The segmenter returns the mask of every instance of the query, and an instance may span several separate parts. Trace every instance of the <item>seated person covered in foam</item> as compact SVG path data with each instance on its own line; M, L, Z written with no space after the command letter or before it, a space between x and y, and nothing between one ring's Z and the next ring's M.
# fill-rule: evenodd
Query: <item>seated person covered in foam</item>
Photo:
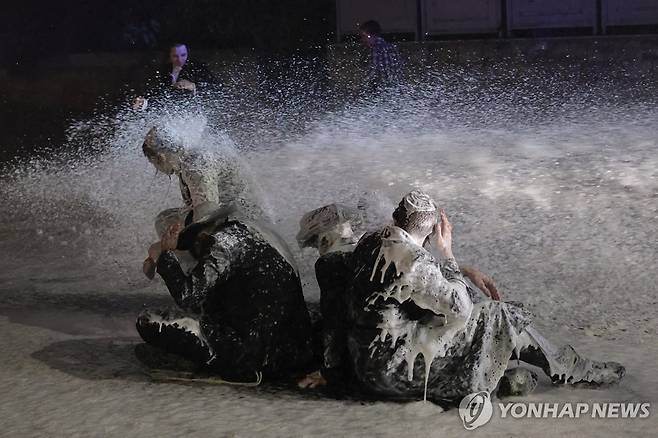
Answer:
M162 240L162 249L157 259L157 272L162 278L177 306L164 310L145 309L138 317L137 328L144 341L167 352L182 356L196 363L199 367L218 374L224 378L242 381L253 380L255 373L275 378L306 371L313 358L311 344L311 323L304 300L299 276L288 248L274 233L248 220L233 207L224 207L186 227L179 234L175 227L170 228ZM188 275L182 269L174 249L191 252L197 263Z
M439 212L431 198L421 191L413 191L404 197L393 214L394 224L362 237L352 251L344 245L334 252L326 251L316 263L316 273L321 292L321 304L324 329L322 375L332 384L356 383L365 391L387 397L414 398L424 395L433 400L457 401L467 394L485 390L491 392L497 388L513 356L539 367L556 382L573 384L583 382L596 385L614 383L624 377L624 367L614 362L596 362L578 355L571 346L554 347L532 327L530 316L520 307L493 299L477 300L468 286L452 254L451 225L443 212ZM489 286L482 290L489 296L495 288L488 278L475 270L474 282ZM432 238L445 260L440 264L424 246ZM325 225L314 242L321 242L324 235L334 235L346 225L342 224L332 231ZM341 239L349 239L342 232Z

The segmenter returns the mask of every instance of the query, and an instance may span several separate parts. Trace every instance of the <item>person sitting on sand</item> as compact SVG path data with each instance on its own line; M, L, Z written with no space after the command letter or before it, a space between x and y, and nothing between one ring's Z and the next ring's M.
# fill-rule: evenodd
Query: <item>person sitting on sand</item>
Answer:
M158 171L168 175L177 175L184 206L164 210L156 216L155 226L158 237L162 236L169 227L187 225L209 213L207 207L220 204L227 205L234 202L253 220L267 223L267 218L259 205L258 198L248 182L236 156L227 155L227 152L210 151L200 148L188 148L162 134L154 127L147 134L142 146L143 153ZM151 247L143 268L145 273L149 278L153 278L160 243L156 242Z
M170 92L177 96L194 95L199 88L209 88L217 82L214 76L205 64L188 59L188 49L186 45L182 43L174 43L169 48L169 54L168 63L162 66L157 70L148 87L145 95L149 97L155 96L164 92ZM147 97L143 96L139 96L134 99L133 104L133 109L145 109L148 105Z
M311 340L311 322L304 300L300 280L290 252L281 239L261 225L251 222L234 206L224 206L180 230L179 226L169 228L161 242L161 250L157 258L157 273L162 277L177 306L164 310L144 309L137 319L137 330L144 341L169 353L184 357L198 365L200 369L218 374L225 379L241 381L253 380L255 373L274 378L289 376L297 372L305 372L313 358ZM189 274L185 273L174 250L191 252L197 263Z
M300 221L300 229L296 237L300 247L316 248L320 256L315 264L316 277L320 287L321 339L316 348L319 352L321 370L313 372L298 383L302 387L312 387L325 384L327 379L337 385L343 384L349 381L349 371L344 360L347 356L345 341L336 342L337 339L345 339L347 326L345 307L345 294L350 276L349 258L363 232L363 228L367 223L373 226L373 218L369 217L372 209L368 205L374 200L369 197L377 197L377 193L366 193L361 199L357 208L335 203L321 207L305 214ZM490 277L472 267L462 267L462 273L488 297L496 300L500 298L494 282ZM469 285L468 290L473 300L479 301L479 297Z
M413 398L423 395L435 401L458 401L467 394L482 391L493 391L499 386L514 394L527 393L535 387L536 377L527 379L521 387L515 386L515 373L503 376L512 356L540 368L557 383L601 385L619 382L625 372L624 367L614 362L597 362L580 356L568 345L559 348L552 345L531 326L531 318L521 307L491 299L474 302L463 275L452 253L452 227L444 212L439 212L431 197L420 191L413 191L404 197L393 214L394 224L362 237L352 252L325 253L315 265L321 292L322 309L332 309L322 317L326 328L342 327L325 337L323 373L331 385L351 378L365 391L384 397ZM444 259L440 265L424 246L429 239L433 240ZM341 271L341 279L333 274Z

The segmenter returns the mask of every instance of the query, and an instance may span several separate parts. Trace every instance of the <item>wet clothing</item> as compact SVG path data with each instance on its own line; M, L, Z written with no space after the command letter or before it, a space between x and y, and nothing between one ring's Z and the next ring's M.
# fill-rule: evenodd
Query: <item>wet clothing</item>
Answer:
M373 36L374 40L371 50L371 59L370 68L367 78L367 82L373 87L399 84L402 78L400 54L396 47L379 36Z
M227 205L233 203L252 220L264 221L264 214L257 201L257 197L248 181L243 168L239 163L237 155L197 151L187 151L181 159L179 178L180 188L182 197L187 207L195 210L200 206L209 203L221 205ZM196 212L194 219L198 219Z
M178 308L159 311L146 309L138 318L137 329L144 340L170 352L185 356L228 379L253 380L255 372L262 372L265 376L279 377L306 370L312 359L310 318L305 304L298 274L282 248L257 226L236 218L227 218L207 228L200 228L193 245L198 262L189 275L185 274L174 252L164 252L157 261L157 271L164 280Z
M428 251L414 243L403 229L390 226L379 232L368 234L361 239L353 252L335 252L324 255L316 262L316 273L321 290L321 305L323 316L323 374L331 385L353 380L365 391L381 396L405 399L423 397L426 383L428 400L457 402L467 394L480 391L493 392L515 352L523 360L540 367L555 380L573 383L582 380L601 380L602 375L596 371L602 364L578 356L570 346L555 348L530 327L531 316L519 306L496 301L485 300L475 303L454 259L448 259L440 266Z
M152 153L162 155L163 162L155 166L164 173L168 170L157 166L165 166L178 176L181 195L185 206L175 209L167 209L157 215L155 226L158 237L162 235L169 225L185 220L186 225L201 218L220 205L235 204L251 221L267 222L268 218L260 207L260 198L254 190L245 168L241 163L231 144L211 149L201 147L195 148L181 146L160 135L154 127L146 136L143 147Z
M348 386L352 381L352 375L347 346L347 334L351 326L350 322L351 318L347 315L348 309L353 309L353 303L347 301L352 297L349 293L349 281L352 275L351 252L337 251L325 254L318 259L315 264L316 277L321 290L320 301L320 307L322 322L322 331L321 342L319 347L321 360L321 373L328 382L335 387Z

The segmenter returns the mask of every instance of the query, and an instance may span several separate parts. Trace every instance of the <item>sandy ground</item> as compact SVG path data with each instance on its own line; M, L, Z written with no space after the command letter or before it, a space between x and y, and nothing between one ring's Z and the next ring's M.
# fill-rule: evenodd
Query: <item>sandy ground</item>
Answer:
M420 437L449 436L552 436L573 435L585 437L651 437L658 426L655 413L649 419L501 419L495 411L492 421L476 431L465 431L455 409L444 412L432 405L330 400L313 394L289 391L277 392L264 388L244 388L199 384L154 383L133 354L134 345L139 342L133 327L133 307L146 299L153 302L152 294L121 291L112 294L82 297L32 290L4 294L0 323L3 335L1 341L0 391L3 395L0 405L1 435L9 437L48 436L66 437L185 436L249 437L320 436L416 436ZM552 330L553 338L570 338L583 352L595 355L605 353L608 358L624 362L629 373L620 386L609 390L588 390L552 387L545 378L528 401L562 402L651 401L655 407L658 397L658 379L653 366L658 360L658 347L653 337L620 336L614 341L597 340L595 345L582 334L567 330ZM26 292L39 297L25 299Z
M35 225L26 220L3 233L0 315L1 333L0 400L1 436L29 436L240 436L394 436L580 436L584 437L653 436L658 425L655 413L648 419L502 419L495 413L490 423L475 431L465 431L456 410L445 412L433 405L331 400L313 393L197 384L155 383L134 356L134 346L140 342L134 328L134 317L142 306L169 304L169 298L162 284L142 280L139 271L142 243L134 244L135 252L94 260L95 233L71 233L62 225L72 219L63 216L37 238L23 239L21 232L35 233ZM553 219L573 213L573 202L549 202L546 213L528 209L527 200L506 201L502 209L498 197L463 196L461 211L453 204L457 256L468 261L479 260L482 269L495 274L506 298L525 301L537 315L537 325L552 340L571 343L581 352L598 359L616 360L627 366L627 375L619 386L606 390L586 390L551 386L545 378L528 401L562 402L617 401L658 403L658 375L653 364L658 363L655 275L655 247L644 238L655 228L652 208L641 208L625 234L619 232L619 212L627 212L652 199L652 190L628 189L611 179L604 191L591 192L592 207L581 212L581 219L571 228ZM574 172L564 171L542 186L551 192ZM305 280L308 299L318 299L308 270L312 258L307 261ZM293 222L282 229L289 241L296 230ZM262 178L283 179L274 166L270 176L263 172ZM113 254L115 242L104 240ZM571 164L571 168L586 169L583 164ZM294 217L303 206L287 213ZM391 185L390 194L395 196L397 188ZM398 177L414 180L414 174Z

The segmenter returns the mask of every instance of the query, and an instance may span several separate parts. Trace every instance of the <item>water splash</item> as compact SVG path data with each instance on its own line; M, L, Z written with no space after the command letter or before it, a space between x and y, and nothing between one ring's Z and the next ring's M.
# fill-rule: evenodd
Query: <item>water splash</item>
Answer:
M522 69L501 64L478 70L436 65L411 73L408 87L375 96L353 93L354 83L323 80L321 72L299 61L285 65L290 71L273 76L262 69L251 69L249 76L236 74L219 94L198 97L198 105L160 108L143 114L122 109L103 112L71 125L66 145L52 145L48 156L3 164L2 221L7 225L1 237L2 268L19 288L32 284L48 289L57 278L72 277L71 288L88 292L145 288L139 268L148 244L154 239L152 220L161 209L180 205L177 182L155 173L141 154L140 145L148 128L156 123L191 145L199 143L199 132L208 133L206 148L232 144L262 189L277 229L296 251L308 299L318 298L313 272L314 252L297 250L294 241L300 217L309 210L335 201L355 206L366 192L377 192L379 210L372 222L388 220L385 211L414 186L432 194L455 224L455 251L458 261L495 273L507 298L520 299L541 310L546 319L559 318L607 327L610 320L624 320L656 299L650 273L656 270L657 196L655 85L646 80L629 80L613 68L588 70L580 65L527 66ZM616 300L619 290L633 291L634 300ZM77 279L88 276L83 288Z

